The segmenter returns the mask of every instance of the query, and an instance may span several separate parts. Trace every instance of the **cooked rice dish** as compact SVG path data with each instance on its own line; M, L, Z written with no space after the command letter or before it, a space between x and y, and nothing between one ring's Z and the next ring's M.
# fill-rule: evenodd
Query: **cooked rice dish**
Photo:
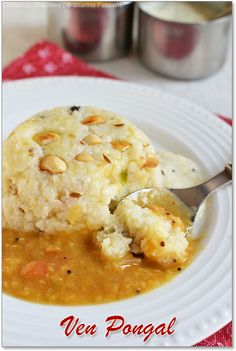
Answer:
M24 231L36 231L49 233L64 232L86 231L95 233L95 242L99 245L104 256L110 259L121 258L131 251L135 254L142 254L161 264L168 264L174 256L181 260L185 260L185 251L188 245L186 234L187 225L180 216L173 213L169 216L166 215L166 209L155 200L141 199L139 203L128 200L123 202L113 215L108 207L112 200L119 201L126 195L138 189L155 186L166 187L188 187L200 183L202 176L198 166L192 161L182 156L167 152L156 153L147 136L129 121L115 113L94 107L61 107L41 112L19 125L9 136L3 145L3 227ZM150 208L149 200L153 203Z

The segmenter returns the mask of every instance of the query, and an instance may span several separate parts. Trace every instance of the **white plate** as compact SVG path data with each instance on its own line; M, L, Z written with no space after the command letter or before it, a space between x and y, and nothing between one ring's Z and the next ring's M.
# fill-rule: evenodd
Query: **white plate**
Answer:
M176 332L170 336L153 336L146 346L190 346L209 336L231 320L231 186L220 190L214 195L208 209L208 230L204 248L189 267L170 283L148 293L129 299L109 304L72 307L50 306L30 303L4 295L3 300L3 346L144 346L143 336L125 336L119 332L115 333L109 338L104 337L107 317L116 314L123 315L127 323L141 324L168 322L173 316L177 316ZM112 110L125 116L139 126L151 139L157 149L167 149L190 157L201 165L208 176L215 175L231 158L231 128L214 115L191 103L155 90L123 82L96 78L56 77L24 80L5 83L3 89L4 137L20 122L40 110L60 105L93 105ZM72 314L80 318L82 322L99 325L95 336L77 336L65 337L63 330L59 325L62 319Z

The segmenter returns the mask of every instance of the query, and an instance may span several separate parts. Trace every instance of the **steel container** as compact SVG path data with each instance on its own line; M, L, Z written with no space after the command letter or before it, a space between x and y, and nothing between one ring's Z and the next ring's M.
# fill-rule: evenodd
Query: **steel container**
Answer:
M231 23L231 13L227 12L225 16L197 24L185 23L164 20L145 11L141 2L139 6L138 54L140 59L147 67L156 72L175 79L180 79L187 80L201 78L205 77L217 71L223 64L226 58L230 27Z
M51 2L48 11L48 26L49 38L71 52L88 61L104 61L113 59L127 55L132 45L133 18L134 4L131 2L54 2L54 7Z

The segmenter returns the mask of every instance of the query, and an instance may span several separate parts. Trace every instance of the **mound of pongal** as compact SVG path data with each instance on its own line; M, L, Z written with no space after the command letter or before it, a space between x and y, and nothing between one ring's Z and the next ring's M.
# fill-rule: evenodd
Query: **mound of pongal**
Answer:
M126 194L141 188L155 185L155 172L158 163L152 146L146 136L130 122L114 113L93 107L80 107L73 106L56 108L39 113L19 125L8 137L3 146L3 227L26 231L41 231L52 233L57 231L96 230L109 224L111 215L109 211L109 204L112 198L119 199Z

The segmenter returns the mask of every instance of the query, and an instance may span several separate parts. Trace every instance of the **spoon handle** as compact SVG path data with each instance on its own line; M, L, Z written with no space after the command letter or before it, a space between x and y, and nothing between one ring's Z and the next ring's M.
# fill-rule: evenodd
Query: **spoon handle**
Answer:
M232 180L232 164L230 163L228 164L226 164L225 169L225 170L228 174L231 180Z
M203 183L193 187L185 189L170 189L179 199L189 207L197 209L209 194L210 194L220 187L221 187L232 182L232 164L227 164L224 170L210 179Z
M224 170L218 174L201 185L204 189L206 196L213 192L217 189L232 182L232 164L230 163L226 165Z

